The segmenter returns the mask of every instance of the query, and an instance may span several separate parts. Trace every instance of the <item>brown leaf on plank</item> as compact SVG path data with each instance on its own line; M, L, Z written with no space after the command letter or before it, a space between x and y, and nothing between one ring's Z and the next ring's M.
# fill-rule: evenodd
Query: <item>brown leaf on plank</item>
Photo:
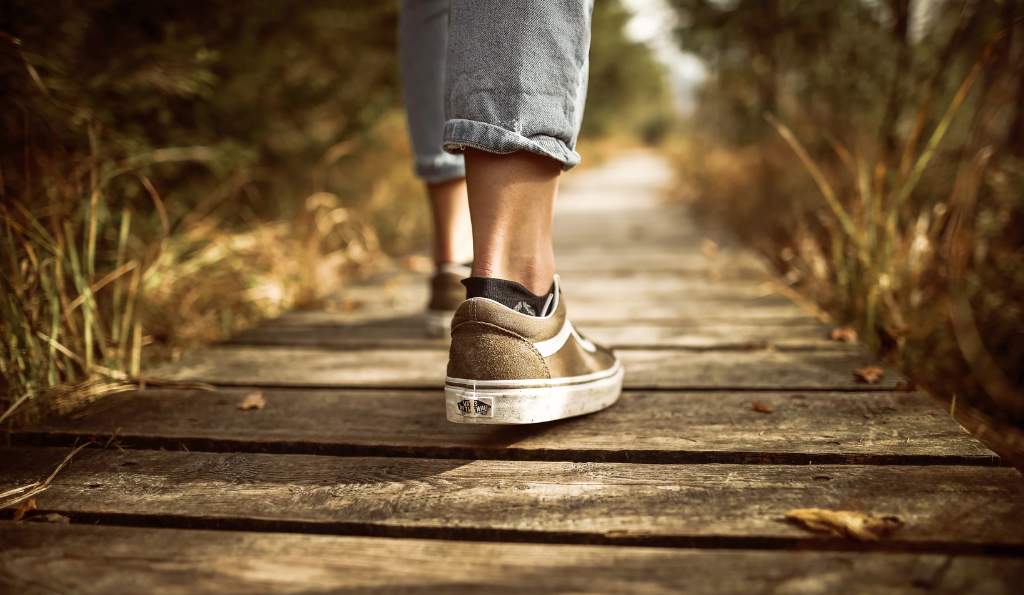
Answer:
M876 384L884 375L884 369L878 366L868 365L854 370L853 374L856 380L869 384Z
M832 329L829 335L830 340L839 342L854 343L858 341L858 335L856 330L850 327L843 326L841 327L837 327Z
M889 535L904 525L903 521L895 516L882 516L854 511L821 509L817 508L806 508L787 511L785 518L789 521L806 529L858 541L876 541Z
M774 407L764 402L755 400L751 404L751 409L756 412L767 414L773 413Z
M701 244L701 251L707 259L713 259L718 255L719 251L719 247L717 243L710 239L705 238Z
M21 503L15 511L12 520L15 522L21 521L25 516L29 512L37 509L37 503L35 498L29 498Z
M353 312L361 309L366 305L366 301L350 298L343 298L336 306L336 310L343 312Z
M264 408L266 404L262 392L257 391L247 394L245 397L238 405L238 409L243 411L252 410L260 410Z

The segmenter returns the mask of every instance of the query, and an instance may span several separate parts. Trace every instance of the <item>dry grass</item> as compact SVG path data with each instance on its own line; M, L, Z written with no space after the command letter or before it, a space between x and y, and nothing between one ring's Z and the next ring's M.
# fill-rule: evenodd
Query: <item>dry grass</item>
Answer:
M49 180L50 203L41 206L24 199L1 205L4 222L0 230L5 256L1 264L4 289L0 315L0 366L8 398L0 413L0 420L28 420L51 412L65 413L105 395L134 388L148 364L177 357L185 349L216 340L292 307L310 307L339 287L347 277L376 264L386 249L402 251L418 245L425 231L420 190L411 173L400 114L392 112L369 133L378 150L360 154L338 150L310 168L314 177L344 177L352 196L316 191L304 198L291 220L254 221L242 227L224 225L223 209L205 213L187 212L172 220L157 190L133 168L118 175L135 177L153 202L149 225L136 225L141 216L126 208L116 211L118 187L103 177L99 158L84 177L94 181L86 200L79 199L77 186L54 170Z
M918 125L907 140L897 166L889 166L868 140L853 148L809 127L798 133L771 115L766 116L779 135L739 149L716 143L714 138L695 136L676 144L675 154L686 198L706 221L722 224L770 258L790 286L822 305L840 323L853 325L869 346L907 372L915 381L948 402L951 413L1013 460L1024 460L1020 428L1024 423L1024 407L1021 330L1024 326L1024 263L1019 224L1024 218L1024 163L1009 154L995 152L976 127L994 107L979 101L968 115L963 108L983 64L984 57L965 77L925 137ZM958 126L962 129L953 149L943 147L947 133Z

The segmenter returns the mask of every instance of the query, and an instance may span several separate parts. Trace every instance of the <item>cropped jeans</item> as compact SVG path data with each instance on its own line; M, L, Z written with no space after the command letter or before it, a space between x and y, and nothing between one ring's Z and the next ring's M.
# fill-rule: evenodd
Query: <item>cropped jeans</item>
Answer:
M399 24L400 67L416 172L426 183L437 183L465 176L462 153L467 147L498 154L526 151L554 159L567 170L581 161L575 148L585 103L593 0L402 0Z

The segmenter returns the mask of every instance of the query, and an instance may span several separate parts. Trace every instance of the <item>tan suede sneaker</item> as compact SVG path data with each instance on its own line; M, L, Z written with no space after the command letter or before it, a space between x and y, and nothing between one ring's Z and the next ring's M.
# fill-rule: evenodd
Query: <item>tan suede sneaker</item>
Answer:
M556 275L553 298L540 317L517 312L493 300L480 297L468 299L457 309L452 322L452 340L445 384L447 418L451 422L485 424L521 424L542 422L591 413L609 407L620 397L624 370L613 352L586 339L577 332L567 318L565 301Z
M443 337L449 333L454 312L465 300L466 290L461 281L470 275L470 268L464 265L452 264L445 264L440 267L430 280L430 296L425 315L425 330L429 337Z

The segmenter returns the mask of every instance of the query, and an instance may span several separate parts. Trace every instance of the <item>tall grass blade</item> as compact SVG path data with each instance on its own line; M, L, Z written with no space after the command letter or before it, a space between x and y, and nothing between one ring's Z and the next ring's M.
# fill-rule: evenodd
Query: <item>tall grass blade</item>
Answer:
M841 225L849 240L858 246L861 242L858 231L851 218L837 198L834 190L824 174L789 128L775 118L772 114L766 113L765 118L785 141L799 158L815 182L826 201Z
M960 85L946 110L933 131L924 149L912 167L905 181L897 188L889 205L889 210L887 220L887 226L890 232L894 231L898 218L899 210L919 182L925 170L935 154L937 149L964 102L976 79L982 70L984 63L983 58L977 61Z

